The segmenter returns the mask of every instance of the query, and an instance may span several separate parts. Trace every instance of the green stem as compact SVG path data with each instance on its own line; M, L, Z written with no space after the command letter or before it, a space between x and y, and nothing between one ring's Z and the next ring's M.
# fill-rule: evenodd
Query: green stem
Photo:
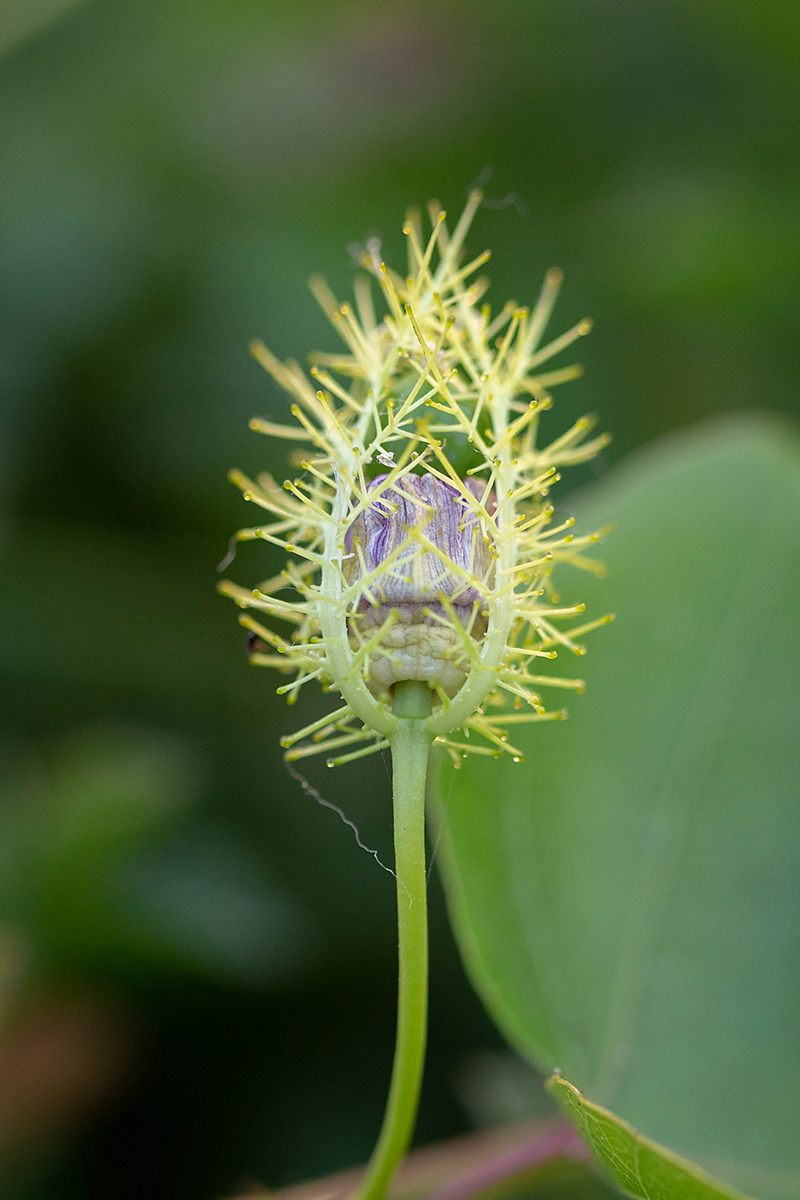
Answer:
M393 771L394 836L398 911L399 955L398 1019L394 1062L387 1105L379 1139L354 1200L382 1200L393 1173L410 1144L415 1122L424 1062L427 1019L427 984L428 968L425 838L425 788L431 737L424 720L431 714L431 693L426 683L409 682L396 684L393 715L402 718L390 740Z

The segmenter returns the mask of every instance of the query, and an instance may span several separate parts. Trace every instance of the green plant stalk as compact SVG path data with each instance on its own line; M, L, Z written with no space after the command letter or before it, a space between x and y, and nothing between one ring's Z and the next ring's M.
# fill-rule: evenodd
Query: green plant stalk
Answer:
M397 1034L391 1082L384 1119L379 1138L354 1200L382 1200L393 1174L410 1143L416 1116L424 1063L427 1025L428 958L425 833L425 791L429 753L433 738L425 723L431 712L431 693L427 684L412 681L396 684L393 714L401 719L389 742L392 756L395 863L398 908L399 968Z

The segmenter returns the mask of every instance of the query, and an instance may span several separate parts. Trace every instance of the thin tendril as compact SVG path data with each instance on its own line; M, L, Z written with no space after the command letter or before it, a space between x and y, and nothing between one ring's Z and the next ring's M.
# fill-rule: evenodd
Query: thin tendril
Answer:
M367 846L362 840L358 829L354 822L348 818L342 809L334 803L325 799L309 781L289 763L285 763L286 770L300 785L304 792L324 807L334 811L340 818L353 832L357 846L373 857L378 865L392 876L408 895L407 889L394 870L383 862L380 858L377 851Z

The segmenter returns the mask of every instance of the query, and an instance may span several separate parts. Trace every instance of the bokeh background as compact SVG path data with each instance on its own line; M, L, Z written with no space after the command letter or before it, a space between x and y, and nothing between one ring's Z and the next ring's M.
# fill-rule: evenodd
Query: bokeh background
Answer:
M258 1181L278 1186L363 1161L379 1124L392 1049L395 974L394 883L282 765L277 737L324 710L313 692L287 712L271 676L248 667L234 608L213 591L230 532L250 519L226 469L282 469L282 454L246 428L252 414L280 414L285 402L246 351L255 335L283 357L334 346L335 338L304 286L320 270L342 296L354 269L348 246L376 234L397 259L403 210L435 195L455 214L476 177L488 180L471 247L492 246L493 302L533 300L548 266L566 268L558 329L590 313L597 328L580 348L587 375L558 393L559 426L593 409L615 436L597 471L656 437L720 411L761 408L798 415L800 232L800 9L777 0L530 0L281 4L271 0L5 0L0 9L0 708L0 1194L24 1200L108 1196L208 1200ZM529 1078L518 1076L461 973L437 883L433 884L431 1050L417 1141L423 1143L538 1107ZM364 841L390 861L390 795L385 765L377 758L333 772L308 764L308 782L358 823ZM253 583L282 565L263 544L240 549L235 574Z

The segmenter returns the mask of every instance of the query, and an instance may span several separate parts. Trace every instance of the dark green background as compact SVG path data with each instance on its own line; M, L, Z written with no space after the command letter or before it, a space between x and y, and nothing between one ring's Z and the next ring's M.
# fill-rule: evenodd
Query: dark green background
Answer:
M242 0L63 3L7 2L0 15L0 307L0 643L3 776L0 929L11 1011L0 1071L22 1073L34 1098L0 1111L0 1182L12 1196L212 1198L256 1178L276 1186L363 1160L377 1129L391 1052L394 993L393 885L334 815L316 805L282 767L277 737L324 710L312 691L291 711L273 693L279 679L247 667L234 607L214 595L215 565L249 512L224 477L228 467L283 470L284 452L246 429L254 412L281 416L285 402L246 352L253 335L284 357L336 345L304 284L319 269L342 295L353 271L347 245L377 233L397 259L403 209L436 195L455 215L486 164L493 166L487 197L517 201L480 212L469 244L492 247L493 302L531 302L551 264L567 270L554 332L592 314L597 328L579 348L587 376L560 392L551 430L592 409L615 436L596 472L640 445L715 412L763 407L798 415L800 216L800 10L764 0L559 0L416 4L281 4ZM430 1061L418 1135L422 1142L467 1129L477 1118L473 1081L485 1051L501 1044L463 979L435 887ZM377 758L333 773L313 763L305 773L326 799L344 804L368 843L390 858L388 774ZM281 566L264 546L244 547L231 574L252 583ZM59 1064L73 1091L45 1112ZM99 1081L74 1082L94 1053Z

